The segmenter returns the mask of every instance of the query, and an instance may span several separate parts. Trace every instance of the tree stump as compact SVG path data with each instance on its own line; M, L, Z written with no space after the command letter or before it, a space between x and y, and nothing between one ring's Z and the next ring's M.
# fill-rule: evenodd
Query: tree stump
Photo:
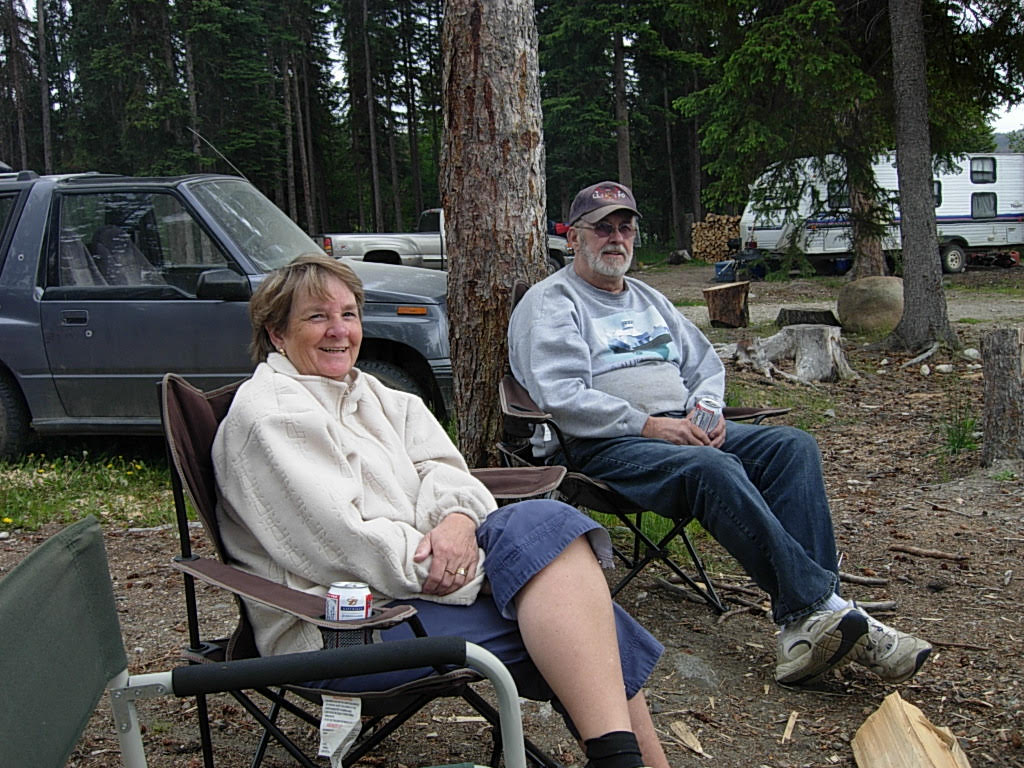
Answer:
M859 378L858 374L849 366L841 347L841 329L835 326L823 325L791 325L783 328L778 334L765 338L756 338L751 342L736 345L735 358L739 365L751 367L769 378L777 374L787 379L807 383ZM790 374L774 364L779 361L794 359L794 373Z
M831 309L780 308L774 324L779 327L807 324L817 324L835 326L841 325Z
M703 293L709 314L710 322L713 327L724 327L735 328L748 326L749 322L748 296L749 288L749 281L728 283L703 289Z
M990 466L998 459L1024 459L1024 362L1024 327L998 329L986 335L982 341L982 348L984 383L984 407L983 422L984 442L982 460L983 465Z

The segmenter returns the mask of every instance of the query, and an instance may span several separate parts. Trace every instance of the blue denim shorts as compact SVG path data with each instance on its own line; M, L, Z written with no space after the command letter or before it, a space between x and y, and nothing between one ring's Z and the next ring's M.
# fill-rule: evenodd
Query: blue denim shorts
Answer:
M413 604L428 634L458 636L486 648L499 657L510 669L522 696L547 701L554 696L526 653L515 619L514 597L520 588L579 536L586 535L596 555L607 568L611 562L611 547L607 532L597 523L571 506L552 500L530 500L500 508L489 515L477 532L478 542L486 553L485 568L491 590L491 595L482 594L469 606L447 605L421 599L393 601L388 604ZM627 698L632 698L643 686L661 655L664 646L617 604L614 605L620 656ZM380 690L431 674L432 669L422 668L340 680L326 680L311 684L317 687L347 691ZM414 636L406 623L381 633L383 640L405 639Z

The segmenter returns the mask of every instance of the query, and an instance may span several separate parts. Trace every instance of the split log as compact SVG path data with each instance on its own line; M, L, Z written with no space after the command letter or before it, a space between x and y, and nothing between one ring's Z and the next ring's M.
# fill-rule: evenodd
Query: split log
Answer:
M793 325L784 327L780 332L770 337L737 344L734 353L738 365L752 368L769 378L778 375L786 379L807 384L819 381L834 381L860 378L849 365L841 348L841 328L824 325ZM791 374L784 371L774 364L782 360L794 360L796 370Z
M781 308L775 320L775 326L782 327L793 325L814 324L820 325L841 326L831 309L817 309Z
M702 222L695 224L691 227L692 247L691 252L694 258L701 261L712 263L719 261L727 257L729 253L728 240L739 237L739 216L709 213Z
M851 744L858 768L970 768L970 763L950 728L934 726L918 707L903 700L895 691L886 697L876 711L869 716L856 732Z
M703 289L704 298L707 305L710 320L712 327L726 327L731 328L746 327L749 323L748 295L749 291L749 281L728 283Z
M986 335L982 341L982 348L984 383L984 407L983 426L984 438L982 460L983 466L990 466L999 459L1015 460L1024 459L1024 326L1013 329L998 329Z

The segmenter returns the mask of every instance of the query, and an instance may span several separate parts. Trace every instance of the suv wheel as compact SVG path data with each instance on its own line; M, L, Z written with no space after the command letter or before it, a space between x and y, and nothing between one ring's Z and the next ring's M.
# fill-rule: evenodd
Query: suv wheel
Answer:
M429 404L422 388L406 371L394 364L385 361L369 359L357 362L357 368L378 378L382 383L391 388L416 395Z
M29 416L20 392L16 384L7 374L0 372L0 459L12 458L19 455L23 452L28 436Z

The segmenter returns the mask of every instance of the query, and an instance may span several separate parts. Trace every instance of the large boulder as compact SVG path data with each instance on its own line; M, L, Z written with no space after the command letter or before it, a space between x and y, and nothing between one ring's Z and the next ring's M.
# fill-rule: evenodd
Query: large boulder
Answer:
M897 277L873 276L852 281L841 288L837 298L837 309L839 320L843 328L849 331L859 333L889 333L898 325L903 312L903 280Z

